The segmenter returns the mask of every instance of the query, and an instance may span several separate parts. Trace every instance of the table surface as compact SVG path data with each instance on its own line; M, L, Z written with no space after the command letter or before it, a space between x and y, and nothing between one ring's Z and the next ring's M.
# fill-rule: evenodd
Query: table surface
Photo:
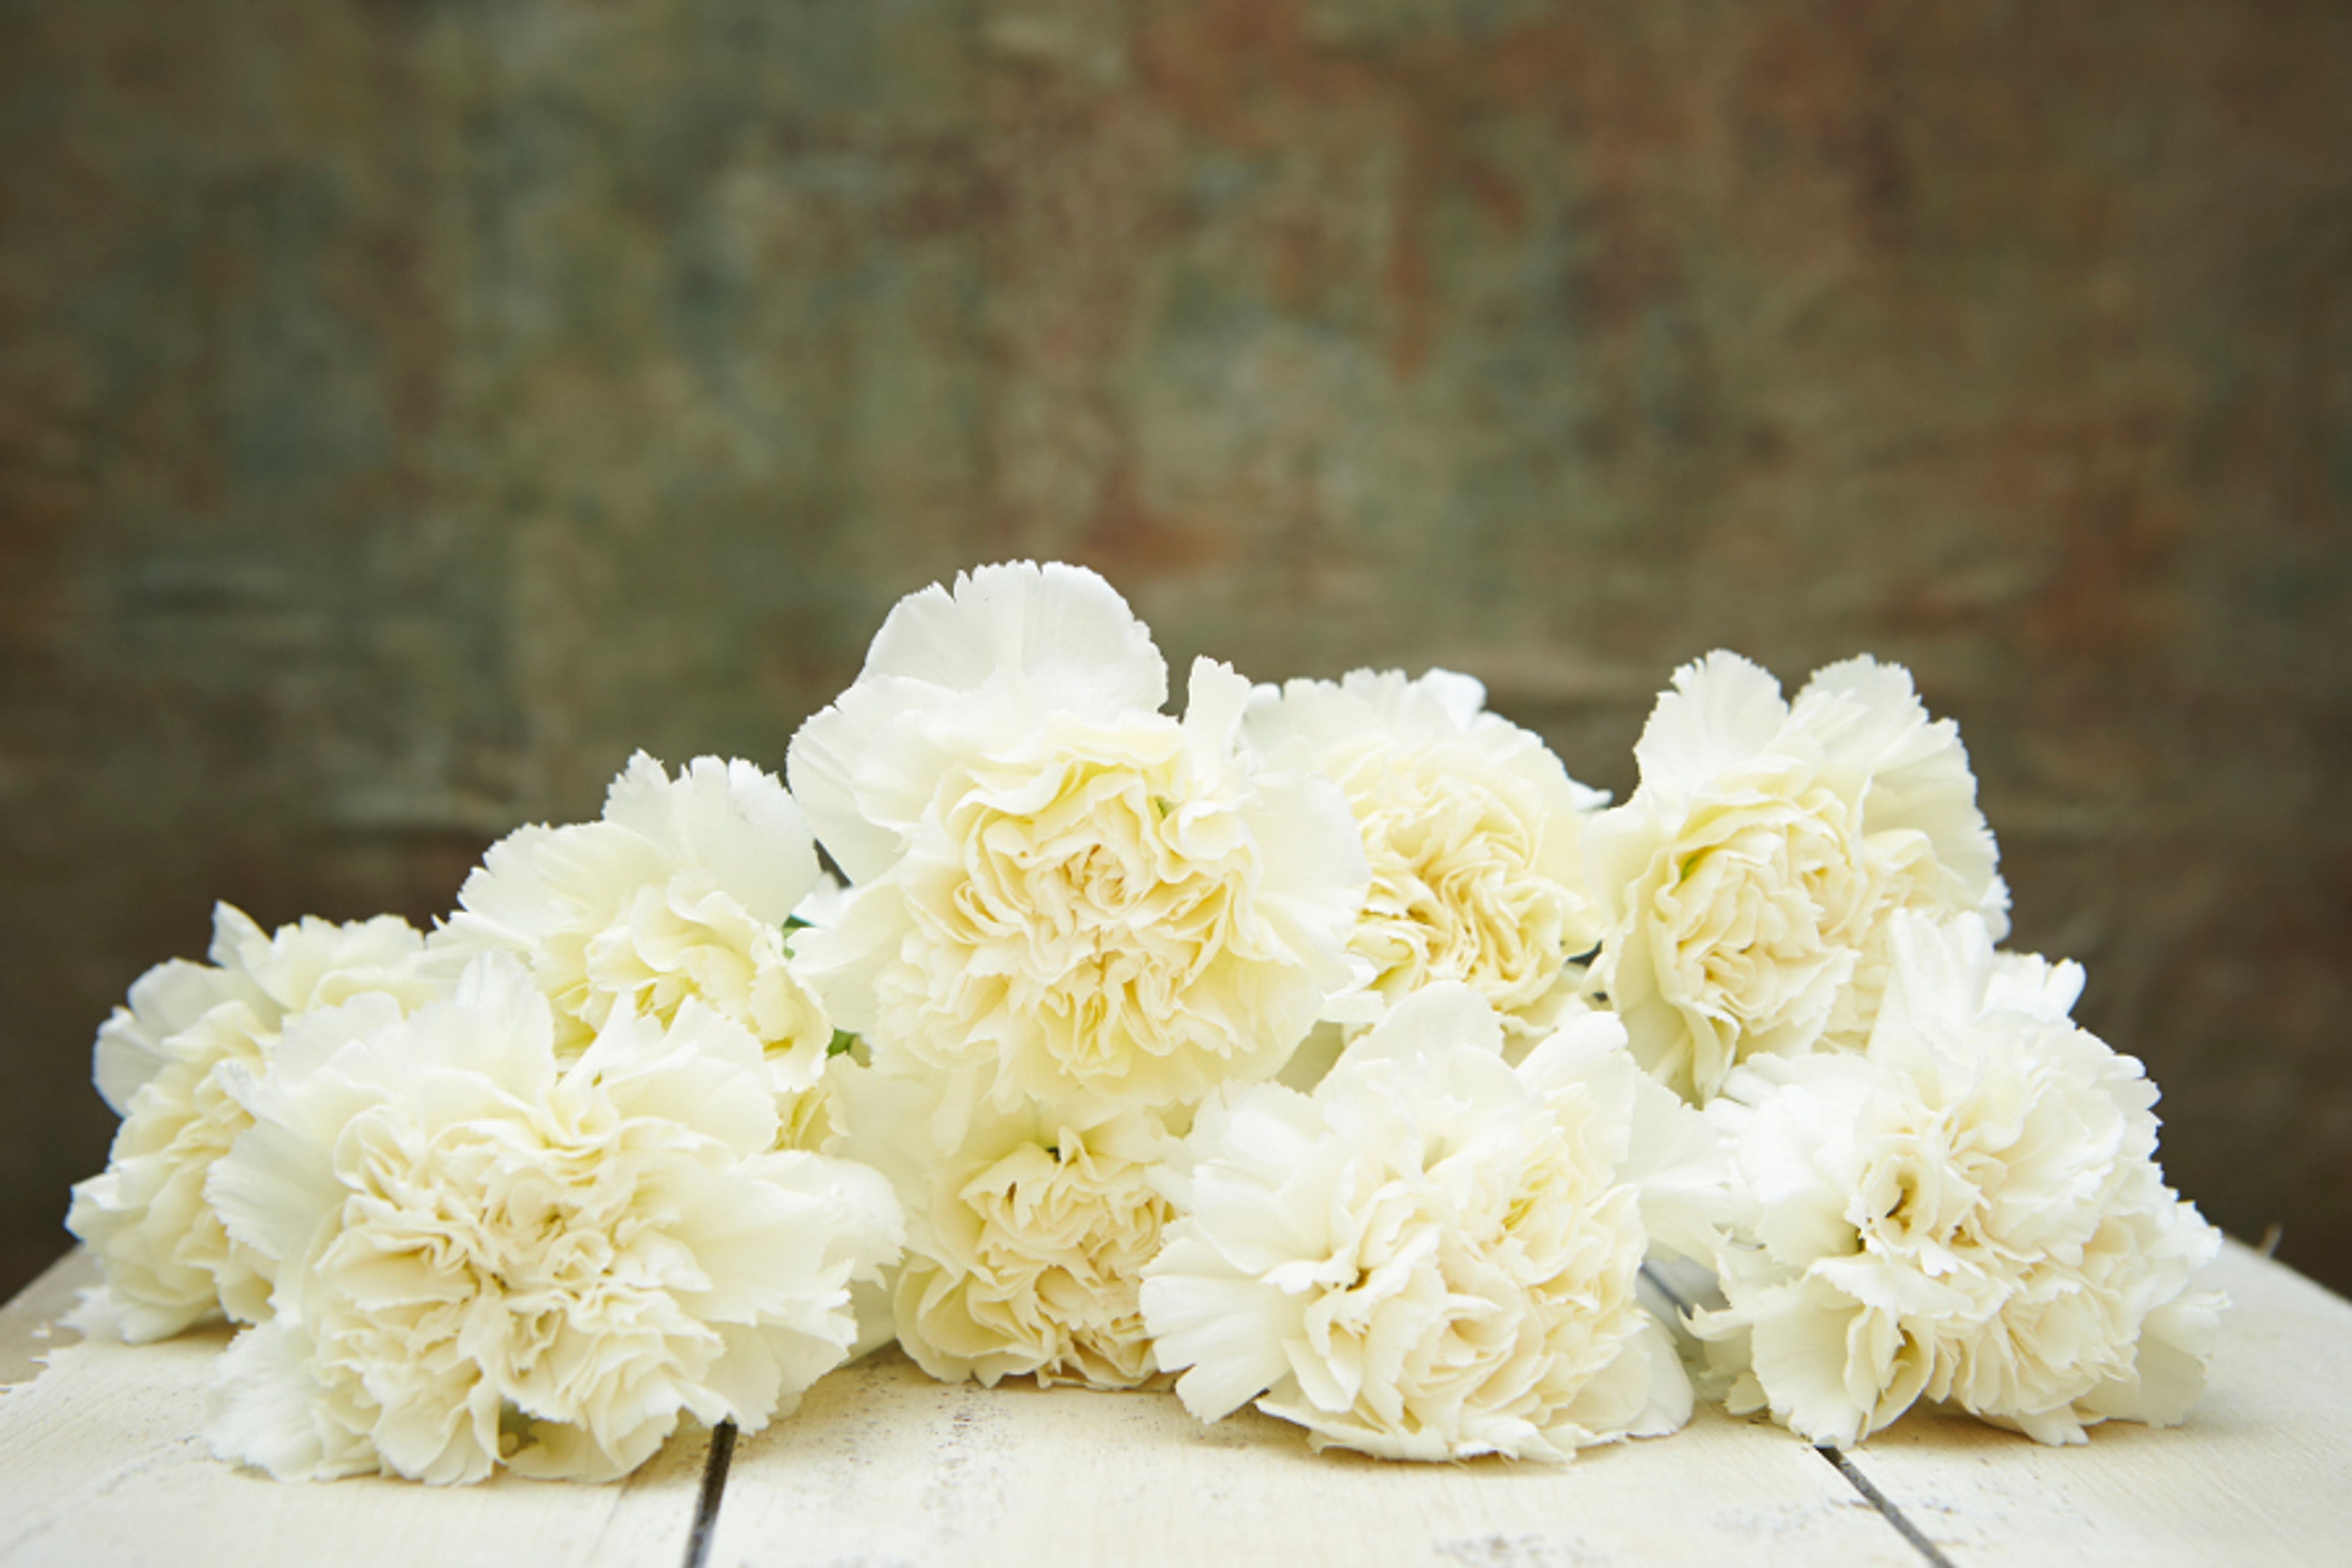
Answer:
M1555 1568L1605 1563L2282 1563L2352 1562L2352 1442L2336 1425L2352 1399L2352 1304L2233 1242L2213 1272L2234 1300L2207 1394L2184 1428L2101 1426L2085 1447L2050 1448L1968 1421L1915 1413L1848 1455L1824 1453L1774 1427L1706 1409L1676 1436L1588 1451L1565 1468L1489 1459L1456 1466L1410 1466L1308 1452L1299 1430L1249 1411L1203 1428L1169 1395L940 1385L891 1350L824 1379L796 1415L732 1447L687 1429L626 1483L601 1488L498 1478L478 1487L438 1489L374 1479L284 1486L213 1459L201 1435L205 1388L226 1331L197 1331L155 1346L85 1342L55 1321L95 1272L83 1254L70 1254L0 1311L0 1564L413 1563L607 1564L1170 1563L1212 1562Z

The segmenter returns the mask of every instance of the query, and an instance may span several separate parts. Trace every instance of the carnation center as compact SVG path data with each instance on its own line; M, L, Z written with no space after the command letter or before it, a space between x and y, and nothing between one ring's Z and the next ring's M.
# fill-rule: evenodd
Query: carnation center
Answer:
M1708 1013L1758 1033L1826 1017L1836 986L1844 982L1874 904L1873 889L1841 799L1817 788L1795 801L1775 800L1723 810L1670 851L1656 896L1657 915L1681 993Z
M669 888L642 888L605 928L585 941L577 981L558 1001L593 1027L602 1027L618 997L630 997L636 1014L669 1022L684 1000L698 998L766 1039L774 1039L796 1022L792 1013L808 1005L783 970L785 952L779 931L755 920L726 896L692 887L690 879L680 878ZM768 995L772 991L793 993L790 997Z
M1344 1280L1308 1307L1304 1322L1316 1353L1352 1369L1366 1388L1392 1384L1408 1400L1455 1405L1466 1399L1489 1411L1532 1405L1542 1389L1574 1389L1612 1363L1637 1326L1632 1284L1641 1258L1632 1189L1609 1185L1607 1171L1557 1132L1531 1150L1508 1179L1480 1183L1466 1203L1412 1179L1389 1181L1361 1206L1334 1260ZM1328 1408L1346 1379L1320 1396ZM1292 1362L1311 1381L1312 1370Z
M950 831L961 848L961 879L941 910L919 904L916 918L967 955L964 965L975 1010L1008 1009L1039 1033L1046 1053L1080 1081L1121 1071L1133 1050L1163 1057L1189 1045L1229 1049L1219 1026L1189 1016L1188 996L1241 935L1235 910L1255 871L1247 834L1230 811L1181 807L1175 757L1155 765L1082 757L1055 761L1024 777L992 776L952 814Z
M1354 946L1376 965L1376 988L1394 998L1435 981L1458 980L1474 985L1498 1009L1509 1010L1536 1002L1555 984L1568 958L1566 932L1578 896L1533 868L1537 845L1520 814L1489 790L1458 778L1391 780L1377 798L1357 801L1359 824L1374 877Z
M1942 1277L1965 1268L1980 1267L1978 1257L1990 1244L1983 1232L1988 1214L1988 1192L1997 1188L2001 1173L1997 1157L1970 1148L1948 1117L1934 1117L1914 1129L1883 1135L1866 1165L1850 1212L1864 1250L1885 1258L1905 1259L1930 1276Z
M1106 1385L1130 1384L1149 1374L1148 1348L1138 1303L1139 1272L1159 1251L1161 1229L1171 1218L1171 1205L1150 1184L1146 1167L1076 1144L1066 1152L1024 1143L972 1178L958 1194L977 1226L971 1243L971 1278L966 1288L966 1310L1014 1342L1035 1346L1047 1371L1079 1371Z
M627 1147L626 1129L524 1128L505 1121L460 1121L429 1132L381 1110L356 1117L336 1150L337 1173L350 1189L340 1226L315 1265L315 1279L337 1307L334 1338L373 1369L443 1360L458 1348L503 1387L531 1378L546 1357L563 1366L574 1334L609 1331L604 1322L628 1320L645 1333L640 1349L667 1359L677 1335L709 1338L669 1300L667 1263L685 1258L639 1202L645 1154ZM622 1368L606 1366L597 1377L622 1376Z

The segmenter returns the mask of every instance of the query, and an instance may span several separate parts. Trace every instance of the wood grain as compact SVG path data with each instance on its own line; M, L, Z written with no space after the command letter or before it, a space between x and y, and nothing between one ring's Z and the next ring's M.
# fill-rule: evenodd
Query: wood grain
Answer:
M149 1346L71 1342L52 1352L37 1379L0 1393L0 1563L14 1568L168 1563L178 1568L333 1561L339 1568L424 1564L670 1564L682 1559L709 1435L698 1428L680 1436L624 1486L587 1487L499 1478L479 1486L436 1489L375 1478L285 1486L214 1458L202 1435L205 1391L226 1330L215 1328ZM0 1321L0 1366L41 1350L38 1329L96 1274L79 1252L43 1277Z
M1302 1430L1248 1410L1203 1428L1171 1396L937 1384L893 1350L821 1384L800 1416L740 1446L710 1562L768 1568L850 1562L972 1564L1269 1563L1291 1568L1388 1563L1527 1568L1617 1563L1720 1564L1730 1552L1746 1563L1915 1564L1916 1554L1816 1455L1707 1410L1675 1437L1590 1451L1564 1468L1490 1459L1454 1467L1396 1465L1335 1452L1313 1456Z
M1520 1568L1612 1563L1827 1563L1917 1565L1923 1557L1821 1457L1786 1431L1705 1411L1676 1437L1589 1452L1565 1469L1498 1461L1426 1468L1308 1452L1300 1431L1250 1411L1202 1428L1168 1396L940 1385L891 1350L821 1382L799 1414L738 1445L707 1562L730 1568L825 1564L1272 1563L1289 1568L1372 1563ZM292 1563L332 1553L338 1563L669 1564L684 1556L709 1439L682 1436L626 1486L599 1489L513 1480L442 1491L374 1479L283 1487L212 1459L201 1436L203 1393L222 1331L146 1347L80 1342L51 1324L92 1271L77 1253L0 1310L0 1377L32 1378L0 1394L0 1564ZM1962 1421L1915 1414L1850 1455L1853 1466L1953 1563L2341 1562L2342 1479L2352 1453L2339 1414L2352 1399L2352 1304L2233 1243L2214 1275L2234 1299L2207 1395L2184 1428L2098 1427L2086 1447L2055 1450Z

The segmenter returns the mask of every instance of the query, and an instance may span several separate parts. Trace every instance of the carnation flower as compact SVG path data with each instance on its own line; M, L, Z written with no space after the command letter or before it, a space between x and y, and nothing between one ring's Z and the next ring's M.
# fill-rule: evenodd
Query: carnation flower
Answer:
M508 951L524 959L558 1009L560 1049L582 1050L617 1009L667 1021L688 1001L698 1001L750 1031L762 1044L777 1093L797 1097L817 1089L835 1033L822 1004L793 973L785 929L801 903L825 892L806 820L779 781L747 762L698 757L675 780L652 758L639 752L612 784L601 821L557 827L526 826L493 847L459 892L461 908L440 939L470 951ZM821 1125L825 1118L802 1110L792 1119Z
M1800 1055L1818 1047L1858 1049L1867 1038L1885 980L1885 930L1892 912L1907 907L1943 916L1973 910L2004 931L2007 891L1994 873L1996 852L1955 725L1928 720L1904 669L1863 658L1822 668L1790 705L1769 673L1720 651L1678 669L1635 748L1642 783L1631 799L1593 819L1583 845L1587 871L1606 927L1591 979L1625 1022L1634 1053L1653 1074L1697 1103L1715 1095L1736 1063L1759 1054Z
M1360 983L1344 946L1367 880L1363 856L1344 803L1328 782L1257 770L1238 752L1237 731L1249 687L1228 668L1203 658L1194 666L1186 718L1162 715L1166 672L1146 633L1108 584L1075 567L990 567L902 600L885 623L856 683L798 732L788 757L793 788L854 886L837 927L803 933L803 958L839 1022L867 1039L880 1062L966 1074L1007 1110L1027 1096L1090 1118L1099 1110L1187 1102L1225 1077L1264 1078L1278 1070L1333 994Z
M757 1040L698 1001L681 1002L667 1026L619 1006L577 1058L558 1055L556 1014L518 962L495 954L469 966L452 998L403 1018L386 998L362 997L289 1028L274 1073L234 1085L256 1121L215 1168L210 1192L233 1237L279 1264L273 1320L233 1343L224 1363L211 1436L218 1452L289 1479L383 1471L436 1483L478 1481L499 1464L530 1476L603 1480L628 1472L655 1451L684 1415L757 1430L845 1355L855 1335L848 1285L894 1257L902 1223L884 1181L871 1170L802 1151L777 1151L778 1112Z
M1576 1004L1580 973L1570 963L1597 944L1601 923L1583 890L1579 847L1585 819L1607 796L1576 783L1538 737L1484 710L1485 689L1470 677L1436 669L1409 682L1400 671L1357 670L1339 682L1297 679L1258 690L1244 727L1249 743L1279 766L1327 775L1339 785L1353 812L1371 869L1371 888L1350 945L1374 970L1368 1022L1402 997L1439 980L1464 982L1493 1006L1515 1040L1539 1036Z
M898 1342L924 1370L942 1381L994 1384L1005 1377L1034 1374L1040 1386L1068 1383L1106 1389L1131 1389L1159 1381L1137 1299L1142 1267L1155 1256L1171 1206L1153 1181L1174 1145L1153 1114L1131 1110L1084 1126L1028 1103L1010 1112L956 1102L948 1080L859 1070L847 1073L843 1091L853 1130L845 1152L888 1175L908 1219L907 1258L890 1295Z
M1654 1230L1686 1246L1703 1228L1713 1153L1695 1114L1640 1073L1609 1015L1579 1015L1511 1068L1499 1020L1474 992L1446 982L1410 996L1350 1047L1310 1097L1278 1085L1231 1086L1206 1100L1185 1146L1194 1163L1171 1183L1181 1214L1145 1276L1141 1302L1161 1366L1183 1371L1176 1390L1194 1415L1213 1422L1245 1403L1309 1428L1314 1446L1337 1445L1387 1458L1439 1460L1495 1454L1561 1462L1580 1446L1675 1430L1689 1416L1692 1393L1665 1331L1635 1300L1635 1279Z
M75 1186L67 1227L91 1248L107 1283L86 1299L75 1320L83 1330L140 1342L165 1337L223 1312L243 1322L266 1313L269 1285L265 1262L229 1239L205 1196L206 1174L250 1120L224 1087L225 1068L263 1073L287 1020L362 994L379 993L405 1008L446 990L450 966L426 958L423 936L394 916L341 925L310 918L267 934L240 910L216 905L209 965L173 959L147 972L98 1034L93 1074L102 1095L122 1118L104 1173Z
M2177 1425L2199 1394L2220 1296L2188 1290L2192 1271L2216 1255L2220 1236L2165 1184L2156 1160L2155 1090L2134 1058L2118 1055L2066 1016L2083 978L2075 966L1993 952L1990 929L1974 915L1944 926L1906 912L1890 921L1891 982L1865 1054L1761 1061L1738 1073L1709 1113L1728 1137L1740 1221L1718 1261L1726 1306L1697 1320L1717 1359L1738 1373L1730 1402L1736 1413L1761 1407L1815 1443L1852 1445L1920 1399L1948 1403L2046 1442L2081 1442L2084 1425L2111 1417Z

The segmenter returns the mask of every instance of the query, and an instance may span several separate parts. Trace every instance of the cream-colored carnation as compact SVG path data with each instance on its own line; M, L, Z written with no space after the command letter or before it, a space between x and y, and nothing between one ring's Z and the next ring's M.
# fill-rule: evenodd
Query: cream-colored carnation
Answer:
M209 965L173 960L147 972L98 1034L94 1075L103 1095L122 1118L104 1173L75 1186L67 1227L91 1248L107 1283L86 1299L75 1320L84 1331L139 1342L163 1338L222 1313L242 1321L255 1321L267 1311L269 1282L266 1262L229 1239L205 1196L205 1177L250 1120L223 1085L225 1068L263 1073L288 1019L372 992L409 1008L443 993L454 973L425 955L422 935L394 916L338 926L314 918L266 933L240 910L216 905Z
M461 910L436 939L467 951L504 951L523 958L558 1008L560 1049L581 1050L617 1009L667 1021L688 1001L698 1001L747 1029L761 1042L777 1092L788 1098L817 1090L834 1036L833 1026L816 994L795 974L787 931L803 905L825 894L807 821L779 781L747 762L698 757L674 780L656 760L639 752L612 784L601 820L559 827L525 826L493 847L459 892ZM792 1122L821 1121L823 1117L787 1109Z
M211 1195L236 1238L279 1264L273 1320L232 1344L223 1366L211 1436L219 1453L292 1479L383 1471L436 1483L478 1481L499 1465L530 1476L603 1480L625 1473L650 1457L684 1415L756 1431L846 1353L855 1333L848 1287L894 1258L902 1224L885 1182L869 1169L801 1151L777 1151L778 1114L757 1040L698 1001L681 1002L667 1026L618 1007L583 1054L558 1055L556 1016L520 963L494 954L469 966L452 998L404 1017L383 998L362 997L289 1028L272 1075L235 1084L256 1121L214 1170Z
M1310 1097L1277 1085L1232 1086L1205 1101L1185 1146L1194 1163L1171 1184L1181 1212L1140 1294L1160 1365L1183 1371L1176 1390L1195 1416L1214 1421L1245 1403L1309 1428L1313 1441L1399 1459L1460 1459L1490 1453L1560 1462L1591 1443L1674 1431L1689 1416L1692 1393L1665 1331L1635 1300L1635 1278L1654 1233L1695 1239L1719 1180L1697 1116L1641 1074L1609 1015L1579 1015L1513 1068L1503 1058L1503 1027L1481 998L1447 982L1409 996L1350 1047Z
M857 683L802 729L790 748L789 774L826 846L854 880L839 925L802 933L803 958L838 1022L867 1039L878 1062L966 1075L1006 1110L1026 1096L1089 1119L1108 1109L1185 1103L1224 1078L1266 1078L1280 1068L1331 996L1360 983L1343 946L1365 889L1366 865L1344 803L1328 782L1262 771L1239 753L1237 731L1249 688L1226 666L1199 661L1181 722L1159 712L1166 675L1146 633L1101 579L1070 567L990 567L903 600L885 623Z
M2118 1055L2066 1017L2082 979L2075 966L1994 952L1989 929L1974 915L1943 927L1909 912L1890 922L1891 982L1865 1054L1763 1060L1738 1073L1708 1113L1728 1137L1740 1218L1717 1263L1727 1306L1698 1320L1717 1360L1737 1372L1732 1409L1763 1408L1815 1443L1852 1445L1921 1400L1941 1401L2051 1443L2083 1441L2083 1426L2111 1417L2177 1425L2199 1394L2220 1297L2189 1289L2192 1271L2216 1255L2219 1235L2164 1184L2156 1158L2155 1090L2135 1059Z
M890 1296L898 1342L925 1370L942 1381L994 1384L1008 1376L1034 1375L1041 1386L1067 1383L1105 1389L1133 1389L1159 1381L1137 1300L1141 1268L1156 1254L1170 1206L1153 1179L1173 1145L1154 1114L1129 1110L1091 1125L1076 1125L1028 1104L1008 1113L982 1104L959 1105L944 1079L855 1070L845 1073L843 1092L853 1131L845 1151L889 1176L908 1220L908 1253Z
M1790 705L1769 673L1720 651L1677 670L1635 748L1642 783L1631 799L1593 819L1583 845L1587 872L1606 928L1591 979L1625 1022L1635 1054L1651 1072L1696 1103L1713 1097L1737 1063L1760 1054L1799 1055L1818 1048L1858 1049L1867 1038L1885 983L1886 922L1901 908L1945 916L1973 910L2005 930L2006 893L1956 726L1928 720L1904 669L1861 658L1821 669Z
M1370 864L1372 884L1350 945L1375 971L1364 1023L1413 991L1441 980L1465 983L1495 1008L1516 1040L1541 1035L1575 1006L1582 973L1570 963L1596 946L1601 927L1583 888L1579 847L1585 820L1607 797L1575 782L1540 738L1484 710L1485 689L1470 677L1437 669L1410 681L1399 671L1357 670L1338 682L1297 679L1256 692L1244 728L1247 742L1276 765L1333 779L1349 802Z

